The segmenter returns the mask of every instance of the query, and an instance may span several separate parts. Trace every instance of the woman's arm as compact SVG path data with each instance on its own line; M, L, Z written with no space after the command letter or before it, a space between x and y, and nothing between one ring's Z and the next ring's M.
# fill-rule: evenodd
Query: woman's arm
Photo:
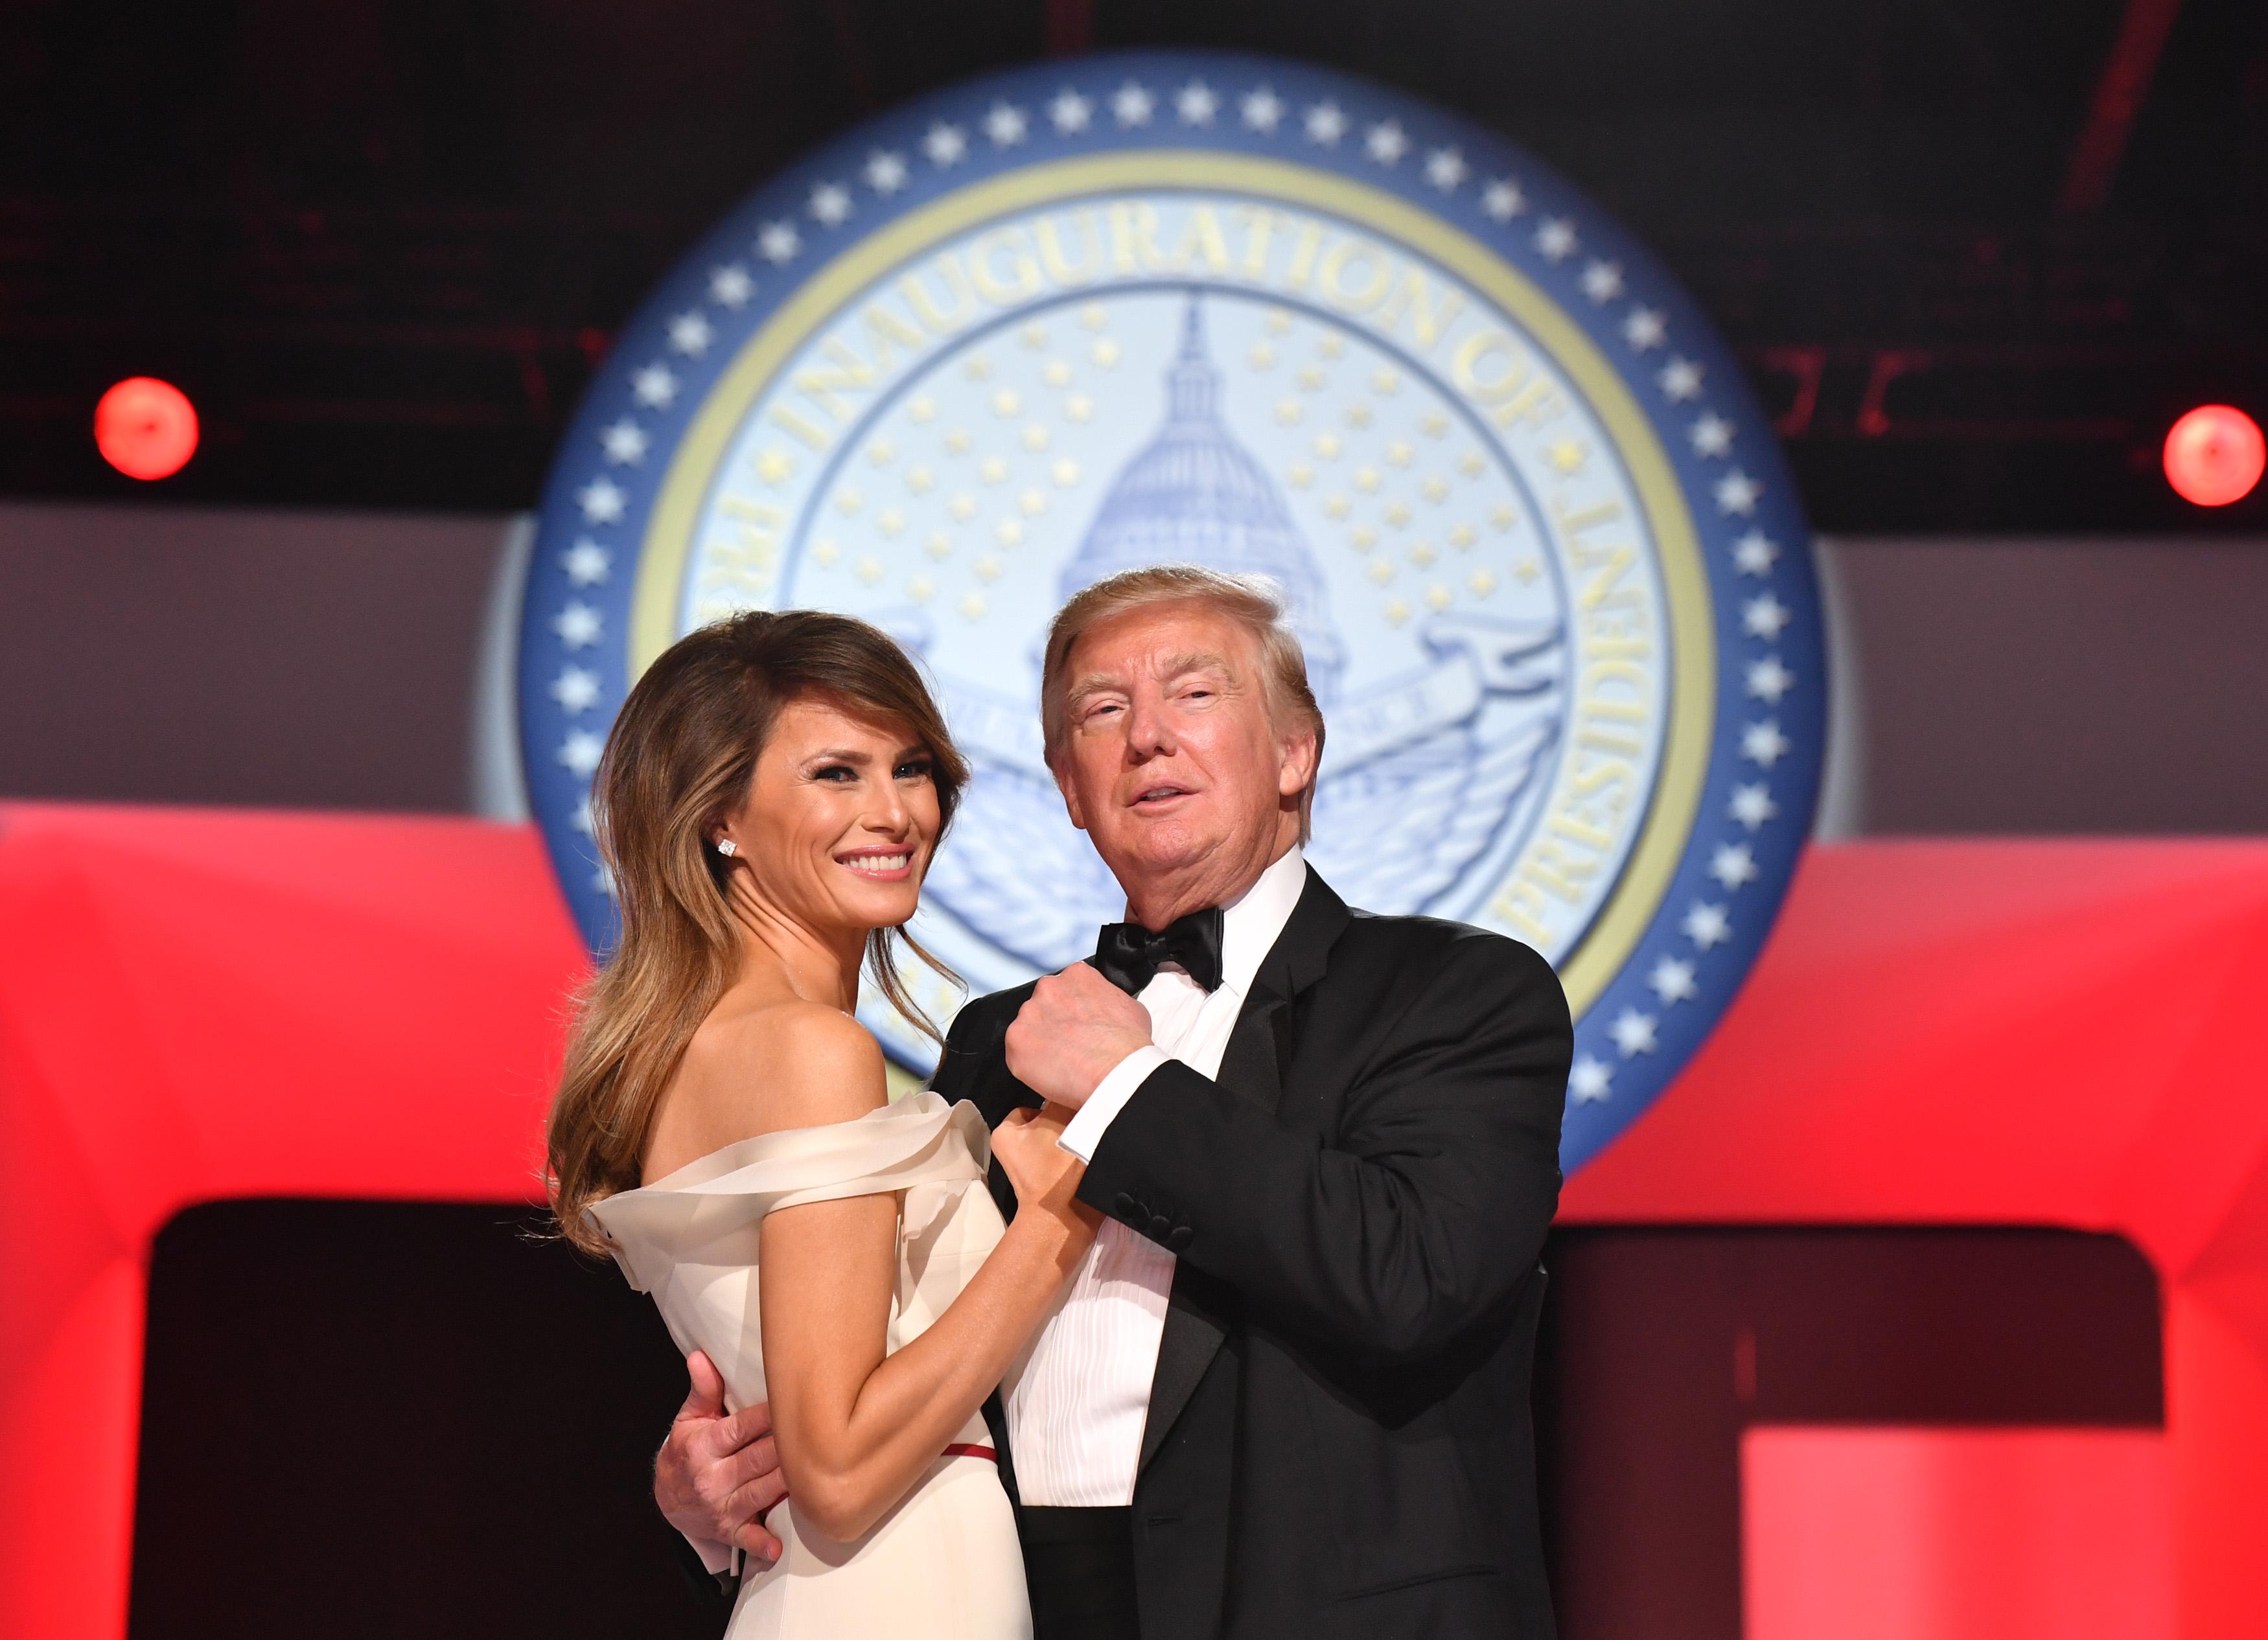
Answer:
M894 1195L863 1196L774 1210L762 1226L760 1302L768 1393L780 1459L795 1513L816 1531L837 1541L859 1537L898 1502L990 1395L1047 1312L1090 1240L1098 1217L1073 1202L1081 1166L1054 1145L1063 1115L1022 1112L995 1136L998 1154L1019 1186L1020 1213L968 1285L926 1331L893 1356L887 1353L887 1324L896 1277L897 1200ZM799 1021L766 1055L774 1092L796 1088L797 1124L850 1119L884 1102L884 1071L878 1045L856 1022L840 1015Z

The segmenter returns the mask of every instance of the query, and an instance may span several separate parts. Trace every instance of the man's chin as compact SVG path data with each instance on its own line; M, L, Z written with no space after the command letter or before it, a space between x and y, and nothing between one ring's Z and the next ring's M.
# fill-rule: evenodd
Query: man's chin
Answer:
M1111 840L1110 847L1100 849L1111 870L1123 881L1130 876L1147 880L1181 873L1204 862L1218 851L1221 840L1212 836L1197 835L1183 827L1154 823Z

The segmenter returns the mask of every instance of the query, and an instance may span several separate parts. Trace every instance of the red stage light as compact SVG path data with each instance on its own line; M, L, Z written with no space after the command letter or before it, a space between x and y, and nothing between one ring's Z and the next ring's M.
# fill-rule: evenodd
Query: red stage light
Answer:
M130 477L148 482L164 478L181 469L195 452L198 439L198 420L189 399L173 385L154 378L135 376L114 384L99 401L94 416L95 441L101 454L114 467Z
M2164 470L2171 485L2184 499L2203 507L2232 504L2250 492L2261 478L2268 456L2261 428L2244 412L2226 405L2211 405L2192 409L2176 421L2167 436L2163 453Z

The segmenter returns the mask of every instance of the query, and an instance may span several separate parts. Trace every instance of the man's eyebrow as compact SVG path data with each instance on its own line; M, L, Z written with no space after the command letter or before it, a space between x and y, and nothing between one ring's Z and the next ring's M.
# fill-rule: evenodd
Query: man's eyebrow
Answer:
M1166 661L1160 669L1160 675L1169 678L1183 676L1195 672L1211 671L1230 673L1233 670L1226 658L1218 652L1191 651L1172 657Z
M1077 679L1066 693L1066 702L1074 704L1090 696L1114 689L1123 689L1125 686L1121 679L1112 674L1099 673L1090 673Z
M1211 651L1188 651L1167 658L1159 668L1159 675L1167 678L1182 677L1196 672L1214 671L1233 676L1233 668L1225 655ZM1094 695L1124 689L1128 686L1121 674L1092 672L1075 680L1064 696L1068 704L1075 704Z

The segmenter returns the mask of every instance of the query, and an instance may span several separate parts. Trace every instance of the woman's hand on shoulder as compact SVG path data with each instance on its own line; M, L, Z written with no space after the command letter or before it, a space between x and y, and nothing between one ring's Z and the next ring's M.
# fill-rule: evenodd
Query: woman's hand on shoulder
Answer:
M1085 1163L1058 1144L1072 1113L1049 1103L1036 1110L1023 1107L1010 1113L992 1132L992 1150L1014 1187L1019 1204L1017 1224L1021 1224L1027 1215L1042 1215L1082 1249L1099 1226L1101 1215L1076 1200L1075 1193L1085 1173Z

